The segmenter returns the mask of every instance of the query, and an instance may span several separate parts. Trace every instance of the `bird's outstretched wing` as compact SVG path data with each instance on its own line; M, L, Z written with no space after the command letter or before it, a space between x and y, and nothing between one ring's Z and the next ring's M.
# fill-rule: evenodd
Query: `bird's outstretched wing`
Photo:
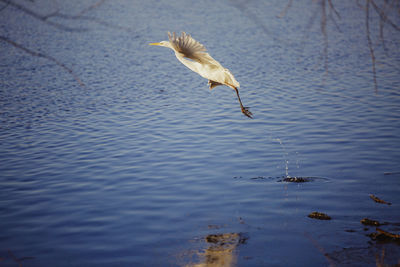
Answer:
M174 50L184 57L188 58L203 64L217 65L219 66L221 65L206 52L206 48L200 43L184 32L182 32L181 36L177 36L174 31L172 34L169 31L168 34L169 40Z

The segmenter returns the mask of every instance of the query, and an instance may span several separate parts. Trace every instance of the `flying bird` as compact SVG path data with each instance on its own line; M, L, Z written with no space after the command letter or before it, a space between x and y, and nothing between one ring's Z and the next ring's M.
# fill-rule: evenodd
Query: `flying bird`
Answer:
M206 48L200 43L184 32L182 32L181 36L177 36L174 31L172 34L168 32L169 41L162 41L158 43L150 43L150 45L154 45L166 47L175 51L175 55L180 62L190 69L208 80L208 84L210 89L220 85L225 85L230 87L235 90L241 109L242 113L252 119L252 114L247 107L244 107L240 98L238 89L240 85L229 70L225 68L217 61L208 54Z

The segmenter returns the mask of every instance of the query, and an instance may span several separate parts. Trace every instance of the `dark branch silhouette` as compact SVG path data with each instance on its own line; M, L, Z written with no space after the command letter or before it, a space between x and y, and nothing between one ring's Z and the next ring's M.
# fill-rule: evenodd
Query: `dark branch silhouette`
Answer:
M53 17L56 17L69 20L78 20L76 19L90 21L106 27L112 28L125 31L127 32L131 32L135 31L131 28L113 24L97 18L95 17L85 16L81 14L73 15L65 14L58 11L57 11L44 16L46 20Z
M132 33L133 29L126 27L121 26L112 24L95 17L83 16L90 11L101 6L107 0L101 0L90 6L82 10L76 15L70 15L62 13L58 10L45 15L42 15L20 4L14 2L10 0L0 0L6 4L3 9L7 7L8 5L12 6L17 9L32 17L45 23L58 29L70 32L82 32L89 31L89 29L85 28L70 27L63 24L51 21L50 19L56 17L64 19L73 20L82 20L91 21L104 26L117 29L127 31Z
M33 257L26 257L18 258L13 254L11 250L8 250L8 253L11 258L17 263L19 267L22 267L22 262L26 260L33 259L35 258Z
M387 16L385 11L379 8L373 0L367 0L367 7L366 7L368 10L369 3L372 5L379 15L383 21L383 22L387 23L395 29L395 30L400 31L400 27L397 25Z
M8 1L6 4L5 2L5 5L0 8L0 12L4 10L4 9L8 7L9 3Z
M373 80L374 82L375 93L377 93L378 89L376 75L376 61L374 52L374 48L373 48L371 39L370 35L369 18L369 12L370 0L366 0L366 16L365 20L366 24L366 33L368 45L370 52L372 63Z
M376 0L364 0L366 5L362 5L359 0L355 0L356 5L365 12L365 23L367 44L372 62L372 70L375 93L378 93L378 88L376 68L376 62L377 62L375 54L374 45L372 41L370 28L371 12L371 5L379 16L379 38L385 53L386 53L388 49L385 43L384 32L383 30L386 24L390 25L395 31L400 31L400 26L395 23L389 16L389 11L396 9L398 14L400 14L400 0L392 0L394 1L383 0L383 7L379 7L376 3ZM333 0L319 0L321 17L320 24L321 33L323 38L323 57L325 73L326 75L328 72L328 60L329 42L327 30L328 21L332 22L338 31L342 33L336 20L342 17L333 4ZM278 16L279 19L285 16L292 4L292 0L289 0L285 8ZM313 25L318 14L314 12L305 28L310 29ZM308 38L308 33L307 31L301 43L300 47L303 47L305 42ZM397 66L392 66L397 69ZM390 63L386 63L385 64L390 65Z
M287 43L287 40L280 38L273 34L271 32L268 26L265 25L259 17L246 6L246 2L241 2L237 0L231 0L232 5L240 11L240 12L251 20L263 30L265 34L275 41L282 43Z
M80 79L73 71L73 70L68 67L64 64L53 57L42 53L31 50L18 43L15 42L4 36L0 36L0 40L1 40L8 43L13 46L33 56L38 57L44 58L51 61L55 63L61 67L73 76L75 80L80 84L78 85L84 86L84 84Z
M95 17L87 16L86 14L104 4L107 0L100 0L89 6L83 9L75 15L71 15L63 13L57 8L53 12L43 15L31 9L20 3L17 3L11 0L0 0L0 2L5 4L0 8L0 12L9 7L14 8L22 13L50 26L62 31L79 33L89 31L89 28L81 27L73 27L57 22L50 20L53 18L57 18L67 20L76 20L93 22L106 27L129 32L133 32L133 29L113 24ZM84 86L84 84L79 77L75 74L73 70L60 61L53 57L44 53L33 50L5 36L0 35L0 41L3 41L24 52L32 56L44 58L55 63L70 74L77 81L80 86ZM26 0L32 3L35 2L32 0Z
M85 14L94 9L99 7L103 4L104 4L106 0L100 0L94 4L82 10L78 13L74 15L67 14L63 13L58 10L55 11L46 15L40 16L47 21L49 20L47 19L55 18L55 17L68 20L84 20L93 22L103 26L116 29L121 30L128 32L132 32L133 30L132 28L120 26L121 25L116 25L105 21L95 17L87 16Z
M328 1L329 5L329 17L331 21L332 21L336 28L339 32L342 32L339 26L334 15L337 15L336 16L340 21L341 17L340 14L338 12L334 7L331 1L330 0ZM335 14L333 15L331 14Z
M334 11L335 15L340 19L341 17L337 10L335 9L333 5L331 0L328 0L328 5L329 3L330 10Z
M326 2L327 1L323 0L321 2L321 31L323 36L324 48L324 64L325 74L328 74L328 47L329 45L327 31L326 32L327 19L326 6Z
M48 16L44 16L37 13L30 9L29 9L22 5L9 0L0 0L0 1L5 3L10 6L12 6L17 9L34 18L43 22L44 23L59 29L62 30L72 32L81 32L88 31L88 29L82 28L77 28L71 27L58 23L48 20L47 21Z
M287 12L290 8L292 6L293 0L289 0L288 4L286 6L278 16L278 18L283 18L286 14Z
M76 15L79 16L77 17L81 16L86 13L102 5L106 0L101 0L88 7L84 9Z

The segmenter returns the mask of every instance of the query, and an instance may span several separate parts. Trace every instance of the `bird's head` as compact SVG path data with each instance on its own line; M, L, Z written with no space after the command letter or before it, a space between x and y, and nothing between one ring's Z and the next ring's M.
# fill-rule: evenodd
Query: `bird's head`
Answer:
M162 42L155 43L151 43L148 45L153 45L166 47L171 48L171 45L169 41L160 41Z

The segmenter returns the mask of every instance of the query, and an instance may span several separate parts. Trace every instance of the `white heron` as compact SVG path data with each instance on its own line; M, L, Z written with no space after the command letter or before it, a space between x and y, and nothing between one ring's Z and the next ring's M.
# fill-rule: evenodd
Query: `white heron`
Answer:
M174 31L172 34L168 32L169 41L162 41L158 43L150 43L150 45L156 45L166 47L174 50L176 56L179 61L187 67L201 76L207 79L210 89L220 85L225 85L230 87L235 90L241 109L242 113L252 119L252 114L247 107L244 107L240 98L238 89L240 85L229 70L225 68L217 61L208 54L205 47L200 43L184 32L182 32L181 36L177 36Z

